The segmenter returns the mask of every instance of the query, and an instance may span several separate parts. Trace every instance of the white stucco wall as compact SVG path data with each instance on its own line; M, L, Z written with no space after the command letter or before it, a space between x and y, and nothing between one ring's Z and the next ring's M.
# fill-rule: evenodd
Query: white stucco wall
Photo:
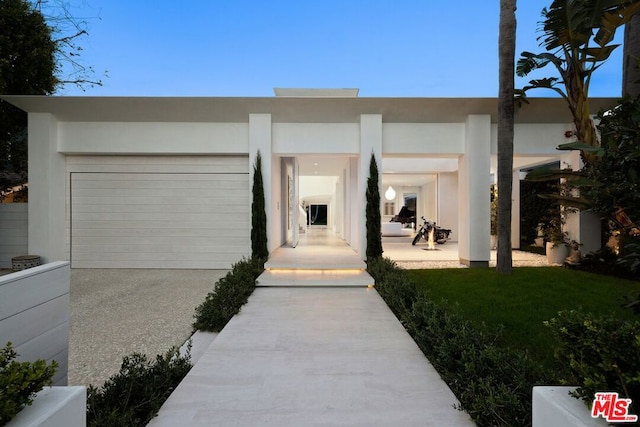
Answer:
M12 268L12 258L18 256L27 254L28 250L28 203L0 203L0 268Z
M434 155L455 154L462 154L464 151L464 123L384 123L382 129L383 144L382 147L384 154L430 154Z
M245 123L165 123L161 122L147 123L115 122L59 122L58 127L58 152L69 154L213 154L246 154L249 149L249 125Z
M273 148L273 153L286 154L359 154L360 131L358 123L274 123L272 128Z
M437 220L439 225L453 230L451 237L452 241L458 241L459 232L458 227L458 176L456 172L450 173L440 173L438 176L438 207Z

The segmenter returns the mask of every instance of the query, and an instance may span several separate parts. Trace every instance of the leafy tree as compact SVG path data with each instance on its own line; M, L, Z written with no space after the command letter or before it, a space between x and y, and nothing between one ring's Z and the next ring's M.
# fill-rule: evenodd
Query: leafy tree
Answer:
M83 66L79 59L82 48L77 44L78 39L87 34L84 23L73 18L64 0L56 0L52 2L19 0L0 0L0 82L0 94L15 95L50 95L65 84L90 85L102 83L89 78L94 71L89 67ZM0 192L10 187L27 182L27 114L0 99ZM63 77L66 72L70 73Z
M640 234L640 230L635 228L640 220L640 97L633 100L625 99L612 110L599 114L600 123L598 127L601 134L601 148L594 154L597 160L586 166L583 171L586 185L581 189L590 202L592 209L611 221L611 231L618 231L624 234Z
M381 257L383 252L382 248L381 233L381 218L380 205L379 182L379 173L374 153L372 153L370 163L370 170L369 177L367 181L366 200L366 224L367 242L366 253L367 261Z
M261 165L261 155L259 150L255 159L252 193L252 227L251 232L252 254L252 259L261 260L263 264L268 258L269 254L267 244L267 224L263 180Z
M47 24L43 15L24 0L1 0L0 5L0 41L0 94L50 95L54 90L57 83L54 76L56 46L52 39L51 29ZM0 99L0 190L27 181L27 152L26 135L27 117L25 113Z
M498 229L497 272L510 274L512 270L511 223L512 198L513 166L514 112L515 105L514 98L514 75L516 24L515 12L516 8L516 0L500 0L499 55L499 110L498 133L498 187L503 196L498 198L497 221Z

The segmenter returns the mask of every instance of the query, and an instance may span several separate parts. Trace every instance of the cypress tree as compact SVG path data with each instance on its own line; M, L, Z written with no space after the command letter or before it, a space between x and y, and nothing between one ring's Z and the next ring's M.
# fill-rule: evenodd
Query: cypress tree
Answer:
M370 175L367 181L366 200L366 220L367 240L366 255L368 261L382 256L381 227L380 196L379 191L379 174L376 159L372 152L370 164Z
M263 263L268 259L267 234L267 222L265 206L265 202L263 181L261 165L261 154L258 150L254 166L254 171L252 193L252 227L251 231L252 257L255 260L259 260Z

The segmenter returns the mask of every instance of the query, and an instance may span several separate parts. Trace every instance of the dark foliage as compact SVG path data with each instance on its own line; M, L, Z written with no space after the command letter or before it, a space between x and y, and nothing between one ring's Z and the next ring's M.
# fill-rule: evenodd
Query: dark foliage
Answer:
M267 222L263 180L261 162L261 153L258 151L254 167L254 172L252 194L252 227L251 231L252 257L255 260L261 260L263 264L267 260L269 253L267 243Z
M0 4L0 73L0 94L49 95L54 91L56 84L54 75L56 67L55 62L56 45L52 38L52 31L45 21L45 17L26 0L2 0ZM26 136L27 118L26 113L0 99L0 191L27 181L27 140Z
M557 216L560 216L558 205L551 200L540 197L540 195L548 194L556 190L556 183L547 181L541 182L522 180L520 183L521 243L524 246L532 244L537 236L537 229L539 224L544 223L548 213L553 210L557 211Z
M186 375L192 367L189 354L181 357L177 348L172 348L165 354L156 356L155 360L150 360L143 354L135 353L124 358L119 372L111 377L99 388L89 386L87 397L87 425L91 427L138 426L145 426L158 412L162 405Z
M376 160L373 152L371 156L369 177L367 181L366 200L366 228L367 236L366 259L374 259L382 256L382 245L380 201L379 186L379 173Z
M218 332L223 328L234 315L240 312L242 305L245 304L255 288L255 280L263 270L263 262L260 260L251 260L243 260L235 264L230 272L225 276L216 282L214 291L210 292L206 297L205 301L195 309L195 321L193 324L194 329L198 330Z
M559 343L555 355L560 364L569 367L569 375L563 382L572 385L579 385L573 396L583 399L586 404L592 404L596 391L617 391L620 395L631 399L635 403L640 402L640 338L640 321L629 321L610 316L597 317L577 310L559 312L557 317L545 323ZM635 406L631 413L637 413L638 406Z
M13 350L11 342L8 342L4 348L0 349L0 426L3 426L16 416L25 406L31 405L36 394L46 386L51 385L53 377L58 366L57 362L53 361L48 366L45 360L38 360L34 362L18 362L14 360L18 354Z

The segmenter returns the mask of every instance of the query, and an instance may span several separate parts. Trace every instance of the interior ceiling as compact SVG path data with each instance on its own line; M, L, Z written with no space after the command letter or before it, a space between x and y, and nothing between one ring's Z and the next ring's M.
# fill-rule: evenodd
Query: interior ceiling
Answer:
M299 176L341 176L347 165L348 157L344 156L298 156L297 159L299 167Z

